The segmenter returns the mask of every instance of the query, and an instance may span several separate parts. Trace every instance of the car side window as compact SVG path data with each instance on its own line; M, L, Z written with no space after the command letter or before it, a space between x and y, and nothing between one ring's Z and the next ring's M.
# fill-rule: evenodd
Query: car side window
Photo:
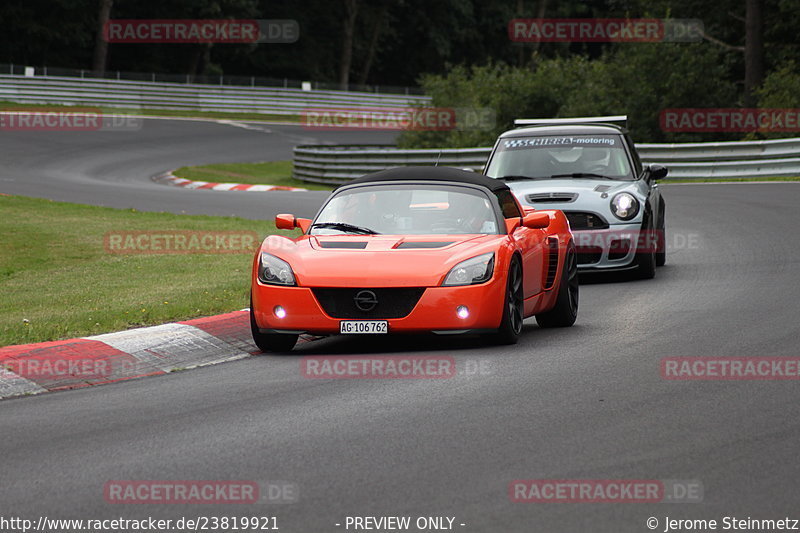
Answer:
M517 203L512 193L508 190L502 190L494 192L497 198L504 218L508 219L511 218L518 218L522 216Z
M634 144L631 139L629 135L625 134L625 138L633 160L635 177L640 176L643 170L641 162Z

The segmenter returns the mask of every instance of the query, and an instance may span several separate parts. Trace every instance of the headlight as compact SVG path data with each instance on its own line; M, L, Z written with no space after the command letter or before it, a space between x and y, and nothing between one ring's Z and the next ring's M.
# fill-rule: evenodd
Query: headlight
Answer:
M639 210L639 202L634 196L626 192L622 192L613 197L610 204L612 213L618 218L622 220L629 220L635 217Z
M260 258L258 269L258 280L263 283L268 284L293 286L296 285L293 271L288 263L270 254L262 252Z
M459 286L476 284L486 282L492 277L494 261L494 253L490 252L461 262L451 269L444 281L442 286Z

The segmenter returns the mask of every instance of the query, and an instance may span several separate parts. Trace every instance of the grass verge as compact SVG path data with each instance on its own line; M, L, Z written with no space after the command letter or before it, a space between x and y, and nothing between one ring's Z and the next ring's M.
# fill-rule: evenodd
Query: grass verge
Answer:
M292 178L292 160L250 163L229 163L182 167L172 173L177 176L185 179L214 182L227 183L260 184L299 187L311 190L332 190L333 186L308 183Z
M259 239L270 233L293 235L289 232L276 230L271 223L231 217L192 216L142 212L90 206L15 196L0 196L0 277L0 346L78 337L233 311L247 307L252 252L216 254L122 255L105 252L104 237L108 232L193 230L203 232L229 231L256 232Z

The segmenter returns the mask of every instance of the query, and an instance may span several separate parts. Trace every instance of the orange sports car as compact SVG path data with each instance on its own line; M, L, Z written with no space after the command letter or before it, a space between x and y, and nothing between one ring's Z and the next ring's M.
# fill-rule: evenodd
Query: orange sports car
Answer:
M275 225L281 229L299 228L303 234L296 238L273 235L265 238L253 261L250 315L254 343L264 352L290 352L300 334L327 335L335 334L362 335L431 332L439 334L476 333L491 334L498 343L515 344L522 330L524 318L534 316L541 327L571 326L575 321L578 307L578 281L575 248L567 220L561 211L522 208L504 182L466 171L444 167L404 167L373 173L340 186L328 199L313 220L278 214Z

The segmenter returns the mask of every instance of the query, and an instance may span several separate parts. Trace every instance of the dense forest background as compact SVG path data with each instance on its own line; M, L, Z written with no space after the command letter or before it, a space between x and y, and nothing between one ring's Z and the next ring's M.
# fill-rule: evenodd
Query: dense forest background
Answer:
M655 142L762 137L762 133L708 134L661 132L657 115L664 108L741 107L800 108L800 3L796 0L560 0L303 0L6 0L0 4L0 19L6 23L0 39L0 63L107 71L172 73L196 76L219 74L312 80L354 90L366 86L419 86L434 98L434 105L491 108L498 122L492 131L410 132L402 137L402 144L418 146L485 146L516 117L573 116L627 113L631 118L631 128L637 140ZM293 44L107 44L97 37L105 19L196 19L227 18L294 19L300 24L300 39ZM705 29L701 43L514 43L506 31L511 18L689 18L701 20Z

